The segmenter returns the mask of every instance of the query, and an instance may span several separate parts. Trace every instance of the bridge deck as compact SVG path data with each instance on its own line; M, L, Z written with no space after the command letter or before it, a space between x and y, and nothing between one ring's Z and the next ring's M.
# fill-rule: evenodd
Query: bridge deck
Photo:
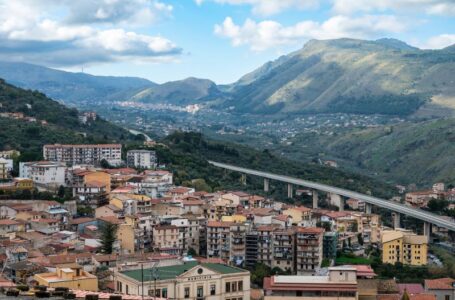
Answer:
M244 168L213 161L209 161L212 165L229 170L283 182L305 187L329 193L332 193L346 197L357 199L371 204L421 220L450 230L455 232L455 222L445 219L438 215L398 203L348 190L327 185L300 179L292 177Z

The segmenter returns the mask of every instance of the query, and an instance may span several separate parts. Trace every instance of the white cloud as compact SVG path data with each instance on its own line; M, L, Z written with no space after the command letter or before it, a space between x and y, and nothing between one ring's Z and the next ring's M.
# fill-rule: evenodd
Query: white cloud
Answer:
M421 45L421 48L428 49L441 49L455 44L455 34L443 34L435 36L434 36L430 38L427 42Z
M341 14L351 14L357 12L389 11L390 10L402 12L422 12L427 14L442 15L455 15L455 0L334 0L333 7L334 12Z
M270 48L274 48L282 45L301 44L309 39L329 39L346 37L359 38L373 38L381 36L385 34L403 32L408 25L403 21L394 16L386 15L368 15L356 18L351 18L339 15L331 18L322 23L311 21L303 21L291 26L286 27L279 23L274 21L268 21L256 22L250 19L246 20L243 25L239 25L235 24L231 17L227 17L222 24L215 25L215 34L219 36L231 39L232 45L237 46L248 45L252 51L262 51Z
M54 9L61 10L60 3L66 3L66 0L58 1L58 5L53 6L57 1L46 0L40 1L22 0L8 1L0 0L0 59L17 60L56 66L69 66L81 64L92 64L102 62L128 60L135 61L168 61L181 54L181 49L172 42L164 37L141 34L118 27L123 22L134 19L140 14L148 14L147 10L132 14L115 12L111 10L106 10L102 5L93 7L96 16L110 21L100 26L94 26L99 22L89 19L76 21L74 11L64 16L55 13ZM146 3L165 7L159 9L171 10L167 6L156 1L138 0L126 0L130 2ZM93 3L97 2L105 4L112 3L114 8L121 0L104 0L102 1L88 1ZM84 2L78 0L72 9ZM116 26L111 23L119 22Z
M237 5L248 5L252 6L252 10L254 14L260 15L267 16L279 13L286 10L294 8L299 10L313 8L317 7L319 3L319 0L194 0L200 6L203 2L212 1L222 4Z

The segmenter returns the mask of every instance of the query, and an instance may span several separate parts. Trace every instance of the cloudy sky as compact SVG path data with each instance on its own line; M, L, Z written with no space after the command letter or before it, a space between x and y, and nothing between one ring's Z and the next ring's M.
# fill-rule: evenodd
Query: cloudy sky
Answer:
M455 0L0 0L0 60L28 62L71 71L80 71L100 75L140 76L158 82L180 79L191 76L209 78L219 83L230 83L267 61L302 47L310 39L328 39L346 37L365 39L388 37L398 38L420 48L439 49L455 43Z

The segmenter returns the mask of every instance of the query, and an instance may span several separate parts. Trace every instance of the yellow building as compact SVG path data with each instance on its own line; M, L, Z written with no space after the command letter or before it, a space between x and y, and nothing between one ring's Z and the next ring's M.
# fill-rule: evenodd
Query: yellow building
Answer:
M111 177L109 173L98 171L94 171L96 172L87 172L84 177L83 179L85 184L89 185L90 184L94 182L97 183L102 183L106 188L106 192L110 194L111 188Z
M228 216L222 216L221 221L222 222L242 223L245 223L247 221L246 216L238 214L234 214L236 215Z
M300 207L295 207L287 209L282 212L283 215L291 216L294 224L297 224L303 221L310 221L311 219L312 214L312 210L309 208L302 206L298 206Z
M382 252L382 262L393 264L397 262L410 265L427 265L427 260L428 238L423 235L417 235L411 232L391 230L389 231L384 231L381 236Z
M117 230L117 239L120 245L120 251L123 253L135 253L135 234L133 226L129 224L119 224Z
M96 276L85 271L84 271L82 267L77 265L72 266L63 268L57 267L56 272L42 273L34 275L34 279L38 282L38 284L53 288L58 287L66 287L70 289L74 289L90 291L98 291L98 280Z

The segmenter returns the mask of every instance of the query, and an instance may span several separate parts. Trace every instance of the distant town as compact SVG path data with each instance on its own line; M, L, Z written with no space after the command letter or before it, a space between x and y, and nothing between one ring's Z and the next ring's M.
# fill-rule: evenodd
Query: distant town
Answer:
M455 279L450 278L446 262L455 252L453 231L426 223L419 233L403 227L398 214L393 212L392 227L384 225L384 211L372 209L371 204L356 198L344 199L337 195L321 194L306 188L288 188L288 197L313 197L313 207L287 203L261 195L247 193L241 190L200 191L192 187L174 185L172 172L159 162L154 140L147 140L140 149L125 150L122 144L51 144L43 146L43 161L15 162L20 151L12 150L0 152L0 224L1 264L0 285L9 296L28 295L93 299L121 296L125 299L226 299L233 300L293 298L314 299L455 299ZM431 190L407 192L404 186L397 186L396 195L391 201L423 211L446 200L448 209L455 209L455 189L446 187L444 183L435 183ZM81 122L96 118L96 114L85 114L80 117ZM317 197L329 204L324 208L318 207ZM267 192L269 182L265 180L263 189ZM445 220L453 221L452 217L446 215Z

